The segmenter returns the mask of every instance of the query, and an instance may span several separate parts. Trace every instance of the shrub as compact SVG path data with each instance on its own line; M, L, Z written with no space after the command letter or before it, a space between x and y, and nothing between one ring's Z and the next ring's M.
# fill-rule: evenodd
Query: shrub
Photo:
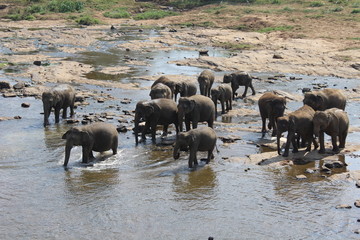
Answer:
M86 26L98 24L101 22L98 19L94 18L93 17L88 15L83 15L85 16L82 16L77 19L76 20L77 23L81 25L88 25Z
M104 17L113 18L130 18L130 14L125 10L123 9L118 9L113 11L107 12L106 11L103 15Z
M83 2L79 1L63 0L53 0L48 3L47 8L52 12L66 13L67 12L78 12L83 10L84 6Z
M295 27L291 26L278 26L276 27L269 27L263 28L258 30L258 32L264 33L276 31L288 31L293 29Z
M356 14L360 13L360 9L355 9L351 11L352 14Z
M169 11L157 10L151 10L135 15L134 19L137 20L155 19L160 19L168 16L172 16L177 15L177 13Z
M313 2L311 2L309 6L312 7L319 7L324 6L324 3L323 2L315 1Z

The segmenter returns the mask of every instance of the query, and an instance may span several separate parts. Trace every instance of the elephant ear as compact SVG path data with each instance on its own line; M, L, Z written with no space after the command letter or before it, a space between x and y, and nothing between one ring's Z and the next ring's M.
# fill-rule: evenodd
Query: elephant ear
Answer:
M195 100L190 100L189 105L190 110L193 110L195 108L196 104Z
M193 134L187 134L187 136L185 138L188 144L188 145L192 145L194 143L195 139L195 135Z
M291 130L289 129L295 130L296 126L295 118L291 116L290 116L288 120L289 122L288 129Z
M152 115L154 111L154 107L150 105L146 105L145 108L145 115L147 116Z
M81 137L82 143L89 144L90 142L90 134L86 131L81 131Z

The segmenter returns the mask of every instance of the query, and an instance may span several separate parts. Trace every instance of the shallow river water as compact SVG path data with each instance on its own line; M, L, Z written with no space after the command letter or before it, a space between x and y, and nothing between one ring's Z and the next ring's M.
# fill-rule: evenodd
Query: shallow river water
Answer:
M238 131L229 133L226 125L220 124L221 116L215 125L218 135L240 135L241 140L226 146L218 139L219 153L215 154L215 159L207 165L202 164L195 170L189 170L187 166L188 153L182 152L179 160L172 159L172 146L163 146L158 136L156 146L149 141L136 147L132 132L119 133L119 150L117 155L97 155L97 160L88 166L81 165L81 147L73 148L68 169L63 168L65 141L60 138L71 126L63 122L57 125L53 124L54 116L50 116L50 127L43 128L42 101L34 98L4 98L0 97L0 116L13 116L20 115L23 119L0 122L0 239L202 239L212 236L216 239L359 239L353 231L360 228L360 209L334 209L339 204L352 204L360 195L353 182L331 182L317 174L309 175L307 180L296 180L295 175L304 173L305 168L316 166L316 162L279 169L226 161L227 157L241 157L261 152L255 144L261 141L259 132ZM161 72L165 74L197 74L203 69L166 64L168 60L186 57L196 57L197 52L152 52L151 70L144 67L134 70L133 75L154 74ZM270 84L255 79L256 90L278 89L293 93L304 87L309 87L309 83L327 83L338 88L357 86L357 80L301 76L302 80ZM86 53L67 56L73 60L90 63L95 66L120 64L121 61L110 61L111 56L122 54L112 47L113 43L99 41L101 52L97 53L88 48ZM148 90L103 89L95 86L81 86L90 89L108 92L119 99L132 98L132 104L120 106L122 110L133 110L137 101L148 98ZM107 106L118 105L118 99L101 103L90 101L90 105L76 109L77 116L87 113L113 111ZM241 127L259 127L260 117L245 119L239 118L223 119ZM352 126L359 126L359 102L350 102L347 107ZM345 156L348 167L337 172L360 169L357 159ZM348 141L357 143L360 139L359 132L349 133ZM287 107L294 111L302 103L292 101ZM20 106L25 100L32 106L26 109ZM241 107L244 103L239 98L235 106ZM134 81L126 76L119 76L125 81ZM151 82L138 81L144 86L149 86ZM144 34L157 34L151 30L147 30ZM260 78L271 74L254 74ZM251 109L257 109L257 105L247 105ZM227 54L214 50L214 54ZM1 80L8 80L2 73ZM204 152L197 155L205 157ZM60 55L56 52L47 54Z

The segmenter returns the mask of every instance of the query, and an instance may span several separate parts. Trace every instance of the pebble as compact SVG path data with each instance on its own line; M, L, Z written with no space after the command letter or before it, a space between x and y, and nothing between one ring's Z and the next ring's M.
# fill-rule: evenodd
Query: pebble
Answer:
M356 200L354 203L354 207L355 206L359 208L360 208L360 200Z
M304 175L298 175L297 174L296 179L301 180L306 179L308 178Z
M18 95L14 92L7 92L3 94L3 97L8 98L12 97L16 97Z
M76 119L67 119L66 121L68 124L72 124L77 123L80 121Z
M117 129L118 132L127 132L128 131L126 127L127 126L120 125L122 126L118 126Z
M360 234L360 229L358 229L353 232L356 234Z
M23 103L22 102L21 107L25 108L29 108L30 107L30 103Z
M349 209L353 208L349 205L345 204L342 204L338 205L334 208L339 209Z

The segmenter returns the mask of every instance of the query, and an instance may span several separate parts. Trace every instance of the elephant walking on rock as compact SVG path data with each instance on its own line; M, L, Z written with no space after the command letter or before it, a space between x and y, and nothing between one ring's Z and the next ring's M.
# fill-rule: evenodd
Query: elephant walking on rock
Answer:
M206 163L208 164L213 157L214 159L213 151L216 145L217 136L215 132L212 128L208 127L200 127L202 128L193 129L189 131L180 133L177 136L173 152L174 159L178 159L180 155L180 149L188 147L190 152L189 160L188 165L191 169L193 165L198 166L197 156L196 158L197 151L207 151L208 153Z
M344 110L345 110L346 102L346 98L342 91L338 89L332 89L328 88L320 91L314 91L305 93L303 103L312 107L315 111L319 110L323 111L327 109L334 108L338 108Z
M42 97L43 106L44 114L44 126L49 125L49 118L52 108L54 108L55 114L55 122L57 123L59 122L60 110L63 109L62 117L64 120L67 116L67 108L70 107L70 116L71 118L74 114L75 91L72 86L66 84L62 84L55 87L48 91L43 92Z
M65 156L64 166L67 166L70 157L70 153L73 146L82 146L82 163L88 163L90 158L94 158L92 151L103 152L112 149L114 156L117 152L118 142L118 134L117 130L115 126L111 124L98 122L85 126L73 127L65 133L62 137L62 139L66 139Z
M206 121L208 124L208 126L212 128L215 120L215 106L212 100L208 97L201 95L196 95L189 97L180 97L178 104L178 122L180 127L180 131L184 130L183 129L183 122L185 118L186 131L190 131L190 122L192 122L193 129L197 128L198 122Z
M314 135L319 138L320 148L318 153L325 153L324 138L324 133L331 136L333 149L331 150L335 153L338 153L340 150L340 148L345 148L345 144L349 126L349 119L346 112L340 109L336 108L332 108L324 111L316 111L313 121L314 126ZM339 139L339 145L337 145L337 136Z
M229 84L227 84L223 83L225 84L220 84L217 86L211 89L211 97L215 105L215 114L217 117L217 101L219 100L221 104L222 111L221 112L223 115L225 112L225 106L224 106L226 103L226 111L232 110L232 90Z
M271 92L267 92L262 95L259 99L258 104L260 113L262 120L262 137L264 137L266 132L266 119L269 119L268 127L269 129L273 129L272 136L276 136L277 128L277 126L276 121L278 117L283 117L286 106L286 99Z
M252 78L248 73L244 72L235 72L233 73L224 75L223 80L224 83L231 83L231 85L233 93L233 100L235 99L237 88L238 90L239 86L245 86L245 89L243 95L242 93L242 98L245 98L247 93L248 88L250 87L252 91L252 95L255 95L256 93L252 83Z
M141 101L137 103L135 111L135 121L134 119L135 126L134 130L135 134L135 140L137 145L138 142L139 123L141 119L145 121L145 126L142 132L141 138L144 140L146 139L145 135L149 129L151 129L152 141L155 142L156 126L159 125L163 125L163 136L166 136L169 124L175 124L177 134L178 132L178 111L176 103L171 99L160 98L162 99L158 99L146 101Z
M210 97L210 91L214 82L215 78L214 74L212 71L208 70L203 70L205 71L202 71L198 78L198 81L201 95L207 96Z

